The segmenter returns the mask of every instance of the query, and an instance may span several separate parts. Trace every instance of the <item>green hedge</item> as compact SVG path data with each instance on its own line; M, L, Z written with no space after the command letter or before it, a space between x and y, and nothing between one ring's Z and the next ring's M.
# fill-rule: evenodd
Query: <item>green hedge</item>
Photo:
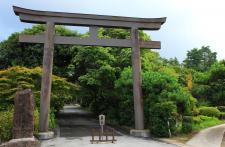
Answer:
M199 110L200 115L210 116L211 117L215 117L219 118L220 114L220 111L215 107L200 107Z

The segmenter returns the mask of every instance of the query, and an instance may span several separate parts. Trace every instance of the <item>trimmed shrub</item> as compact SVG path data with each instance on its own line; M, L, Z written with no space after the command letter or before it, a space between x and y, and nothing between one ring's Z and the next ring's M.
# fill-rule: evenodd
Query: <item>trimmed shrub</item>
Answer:
M188 133L192 132L192 128L193 130L192 126L193 120L192 116L184 116L183 118L182 127L181 131L184 133Z
M177 109L176 105L171 101L167 101L169 102L164 102L155 104L151 109L150 107L150 121L149 128L152 135L159 137L169 137L169 128L171 132L171 134L175 134L176 130L176 125ZM170 125L168 127L168 121Z
M199 109L200 115L203 115L213 117L217 117L217 119L220 115L220 111L215 107L200 107Z

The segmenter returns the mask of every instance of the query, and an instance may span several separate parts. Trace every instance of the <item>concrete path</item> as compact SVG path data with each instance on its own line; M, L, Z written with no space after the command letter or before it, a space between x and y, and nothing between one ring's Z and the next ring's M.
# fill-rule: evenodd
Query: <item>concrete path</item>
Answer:
M221 147L225 147L225 135L224 133L223 139L221 145Z
M195 147L221 147L221 144L225 130L225 124L221 124L223 125L220 125L208 128L201 131L197 134L190 140L187 142L187 146L188 145Z
M177 147L177 146L165 143L152 140L148 140L140 138L137 138L129 136L120 136L116 137L117 141L116 143L107 143L91 144L90 141L91 137L84 137L76 138L78 137L64 138L55 138L55 139L42 142L41 147Z
M160 147L176 147L176 145L173 145L166 143L149 139L136 138L128 135L125 135L119 132L116 133L116 143L107 143L91 144L90 142L91 138L91 134L90 130L94 127L99 126L98 121L91 113L81 109L82 108L78 105L74 105L76 106L65 106L64 108L59 114L57 119L59 128L58 131L58 137L51 140L43 141L41 145L41 147L107 147Z

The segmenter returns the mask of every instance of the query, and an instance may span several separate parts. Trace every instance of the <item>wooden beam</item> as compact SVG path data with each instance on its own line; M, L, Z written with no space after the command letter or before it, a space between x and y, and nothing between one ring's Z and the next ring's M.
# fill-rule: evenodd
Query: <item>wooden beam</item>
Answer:
M55 44L65 44L78 45L95 46L114 47L132 47L132 41L128 39L98 39L93 37L85 38L71 37L59 36L55 36L54 41ZM20 35L19 37L19 41L21 42L30 43L44 43L45 39L45 35ZM161 48L161 44L160 41L139 41L140 47L140 48L159 49Z
M129 17L113 16L99 15L85 14L73 13L57 12L41 11L26 9L14 6L13 8L15 13L15 14L19 16L21 21L25 22L34 23L40 23L53 22L56 24L66 25L87 26L109 27L115 27L128 28L137 27L138 29L151 30L156 30L160 29L161 25L166 21L166 18L139 18Z
M50 103L51 92L52 78L53 59L54 45L54 33L55 35L54 23L50 22L49 21L46 25L45 39L44 43L44 47L43 66L43 70L42 79L41 90L40 109L39 132L48 132L48 126Z
M139 38L139 33L137 28L133 28L132 27L131 32L132 46L133 44L132 51L132 61L133 79L133 88L134 106L135 126L135 129L139 130L143 130L144 128L144 111L143 106L142 91L141 87L142 83L141 76L141 67L140 50L139 41L138 36Z
M98 39L98 27L92 26L94 27L89 27L90 38L92 38L96 40Z

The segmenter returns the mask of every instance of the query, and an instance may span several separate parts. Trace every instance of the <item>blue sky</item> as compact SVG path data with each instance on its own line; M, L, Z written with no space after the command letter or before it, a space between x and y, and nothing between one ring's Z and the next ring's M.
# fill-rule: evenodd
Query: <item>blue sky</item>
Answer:
M170 58L177 57L179 61L183 61L186 55L187 50L194 48L199 48L204 45L209 45L212 51L217 52L218 60L225 59L225 0L65 0L61 1L51 0L0 0L0 41L6 39L11 33L21 31L27 27L31 27L31 24L24 23L20 22L17 16L13 13L12 6L14 5L26 8L39 10L54 11L95 14L108 15L151 18L152 17L168 17L166 22L159 31L148 31L147 33L151 35L152 40L161 41L162 45L162 48L159 52L162 57ZM87 29L81 29L82 32Z

